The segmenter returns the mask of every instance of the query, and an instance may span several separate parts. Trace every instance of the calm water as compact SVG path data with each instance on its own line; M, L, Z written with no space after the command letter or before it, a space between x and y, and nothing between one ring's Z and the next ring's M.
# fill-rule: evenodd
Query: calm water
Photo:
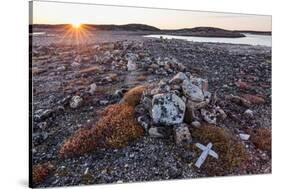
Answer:
M146 35L145 37L161 38L159 37L162 36L163 38L172 39L179 39L196 42L205 42L222 43L241 44L255 45L259 45L271 47L271 43L272 39L271 35L257 35L244 33L244 35L247 37L235 38L227 38L207 37L199 37L187 36L183 36L163 35Z
M32 35L34 36L45 35L47 33L45 32L33 32Z

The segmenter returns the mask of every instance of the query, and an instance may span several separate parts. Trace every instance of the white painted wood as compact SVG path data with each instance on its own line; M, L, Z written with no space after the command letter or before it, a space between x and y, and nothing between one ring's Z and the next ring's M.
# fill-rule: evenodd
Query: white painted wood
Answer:
M202 164L203 164L206 159L208 155L210 155L215 158L218 159L218 157L219 157L217 153L212 150L211 151L212 145L212 143L208 143L208 144L209 145L205 146L199 143L194 144L203 151L198 159L195 164L196 167L199 168L200 168Z

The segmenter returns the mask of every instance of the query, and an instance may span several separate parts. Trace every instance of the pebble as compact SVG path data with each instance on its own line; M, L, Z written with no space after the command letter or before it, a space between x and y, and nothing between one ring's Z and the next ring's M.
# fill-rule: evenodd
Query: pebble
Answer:
M148 131L148 132L151 137L160 138L164 138L165 136L160 132L162 132L165 130L161 127L151 127Z
M97 85L94 83L93 82L90 86L89 92L92 96L93 95L97 88Z
M248 109L244 112L244 116L245 115L250 118L253 118L254 116L254 114L252 110Z
M191 124L193 127L198 128L202 125L201 124L199 121L193 121Z
M250 137L250 135L246 134L239 134L239 137L243 140L248 140Z
M82 97L78 96L73 96L71 99L70 103L70 107L74 109L79 107L79 105L80 107L83 101Z

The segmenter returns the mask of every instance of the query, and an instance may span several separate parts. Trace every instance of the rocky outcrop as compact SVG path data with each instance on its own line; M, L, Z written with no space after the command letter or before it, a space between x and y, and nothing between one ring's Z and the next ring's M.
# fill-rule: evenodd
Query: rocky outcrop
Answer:
M179 72L171 79L162 79L156 84L152 84L143 92L140 103L135 109L136 111L137 119L141 126L147 131L150 136L160 138L166 137L169 133L173 133L174 137L176 144L180 145L184 143L190 143L192 140L191 136L189 132L189 127L199 128L202 122L206 122L209 124L216 124L217 119L225 119L226 113L219 107L210 104L212 94L208 90L208 81L205 79L192 77L190 73ZM173 132L168 131L173 128Z

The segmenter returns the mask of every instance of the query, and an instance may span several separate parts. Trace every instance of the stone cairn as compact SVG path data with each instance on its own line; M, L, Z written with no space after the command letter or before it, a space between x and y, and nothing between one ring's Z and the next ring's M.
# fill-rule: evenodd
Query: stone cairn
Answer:
M190 144L192 140L189 128L192 127L199 128L203 121L209 124L216 124L217 119L219 116L225 119L226 115L222 109L210 103L211 99L211 94L208 90L208 81L205 79L193 77L188 73L178 72L171 80L165 79L161 80L158 84L150 84L143 94L139 105L136 106L136 111L137 119L139 123L151 137L163 138L171 136L173 134L175 141L177 145Z

